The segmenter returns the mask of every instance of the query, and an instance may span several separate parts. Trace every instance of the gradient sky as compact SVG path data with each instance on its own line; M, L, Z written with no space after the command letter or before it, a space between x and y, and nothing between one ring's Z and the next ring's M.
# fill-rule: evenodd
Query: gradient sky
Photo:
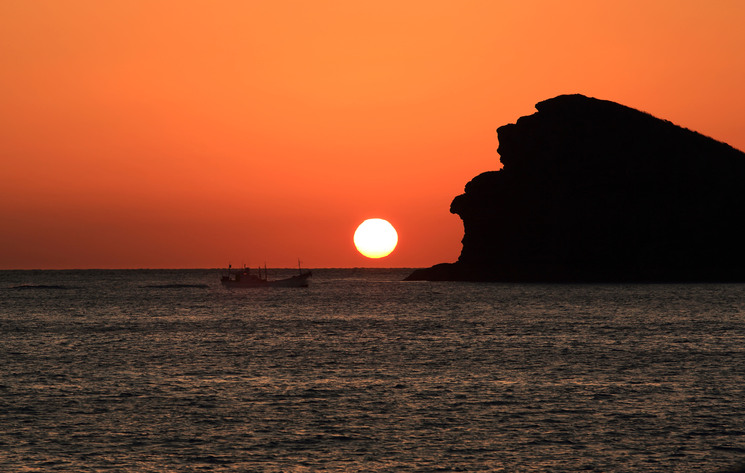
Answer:
M1 0L0 17L0 268L174 268L240 265L294 266L299 256L306 267L418 267L457 260L463 229L460 219L449 213L450 202L477 173L500 168L495 128L534 112L534 103L567 92L621 102L745 150L745 3L740 0L601 1L315 1ZM399 232L399 246L389 257L373 261L358 254L351 239L357 225L371 216L388 219Z

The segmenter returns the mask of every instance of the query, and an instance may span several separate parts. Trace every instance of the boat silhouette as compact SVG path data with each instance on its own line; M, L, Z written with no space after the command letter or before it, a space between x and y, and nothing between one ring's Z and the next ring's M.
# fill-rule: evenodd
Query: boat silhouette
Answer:
M250 288L273 287L307 287L309 284L308 279L313 273L309 270L304 271L298 266L298 274L288 278L273 280L268 279L266 266L263 271L263 276L261 268L258 269L258 274L251 273L251 269L245 266L240 270L233 270L229 264L228 269L228 274L221 277L221 282L224 287L229 288Z

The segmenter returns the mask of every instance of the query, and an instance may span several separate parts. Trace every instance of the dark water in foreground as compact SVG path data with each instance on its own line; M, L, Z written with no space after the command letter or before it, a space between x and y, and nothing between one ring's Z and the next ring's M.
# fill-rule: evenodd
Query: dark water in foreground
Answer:
M299 471L304 471L714 472L745 462L745 285L530 285L400 282L407 270L315 270L311 288L228 291L218 286L218 270L186 271L0 271L0 471Z

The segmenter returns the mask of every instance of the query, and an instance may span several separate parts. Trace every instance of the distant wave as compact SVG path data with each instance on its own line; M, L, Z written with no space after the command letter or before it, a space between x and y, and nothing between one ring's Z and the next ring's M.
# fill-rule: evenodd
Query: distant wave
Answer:
M159 285L146 285L141 287L148 288L171 288L175 289L180 288L206 288L210 287L206 284L163 284Z
M24 285L13 286L8 289L21 290L60 290L79 289L75 286L59 285L54 285L32 284L22 284Z

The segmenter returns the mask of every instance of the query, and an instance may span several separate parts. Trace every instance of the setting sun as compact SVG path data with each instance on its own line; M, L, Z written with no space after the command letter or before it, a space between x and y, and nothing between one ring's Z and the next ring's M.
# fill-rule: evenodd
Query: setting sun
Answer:
M398 236L396 230L388 221L379 218L367 219L359 225L354 235L354 243L359 252L363 255L369 258L381 258L390 254L396 247L398 240Z

